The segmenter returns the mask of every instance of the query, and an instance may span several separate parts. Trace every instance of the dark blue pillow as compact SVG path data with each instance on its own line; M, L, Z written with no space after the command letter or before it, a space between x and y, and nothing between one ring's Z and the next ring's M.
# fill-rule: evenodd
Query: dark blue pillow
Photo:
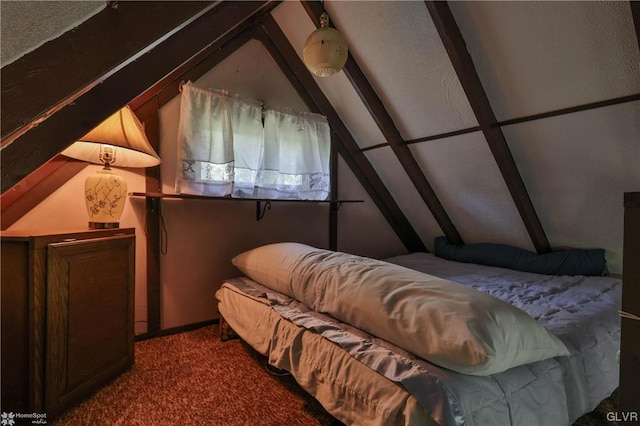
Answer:
M452 245L446 237L436 237L435 242L435 255L450 260L467 263L472 263L507 268L520 271L552 275L579 275L592 276L607 275L605 253L604 249L570 249L541 254L537 254L521 248L502 244L490 243L482 243L459 245Z

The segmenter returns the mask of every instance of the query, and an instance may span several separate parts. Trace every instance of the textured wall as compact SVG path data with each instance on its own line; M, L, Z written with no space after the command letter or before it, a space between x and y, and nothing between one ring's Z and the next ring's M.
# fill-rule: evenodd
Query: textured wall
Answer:
M35 49L47 41L58 37L65 32L75 27L104 8L106 4L105 0L82 1L13 1L1 0L0 5L1 33L0 38L0 62L3 66L14 61L25 54Z

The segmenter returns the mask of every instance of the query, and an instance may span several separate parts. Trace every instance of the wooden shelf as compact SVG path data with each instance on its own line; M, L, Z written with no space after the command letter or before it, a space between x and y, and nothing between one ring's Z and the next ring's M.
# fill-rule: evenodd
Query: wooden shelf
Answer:
M291 199L278 199L256 198L239 198L231 197L209 196L186 194L151 193L147 192L132 192L127 195L134 197L150 197L176 199L191 199L210 200L233 201L238 201L283 202L306 203L357 203L364 202L364 200L334 199L326 200L313 200Z
M294 203L316 203L329 204L338 209L344 203L361 203L365 200L336 199L322 200L283 199L249 198L236 198L228 196L224 197L216 196L207 196L188 194L176 194L145 192L132 192L128 194L131 197L162 198L167 199L179 199L202 200L213 201L256 202L256 219L259 221L264 215L267 209L271 209L271 203L279 203L283 202Z

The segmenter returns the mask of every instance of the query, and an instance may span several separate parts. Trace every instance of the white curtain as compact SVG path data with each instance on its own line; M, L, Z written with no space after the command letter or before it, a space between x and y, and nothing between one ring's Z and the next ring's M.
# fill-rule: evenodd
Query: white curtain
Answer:
M328 196L330 191L330 129L325 117L317 114L305 113L295 113L284 110L266 109L264 115L265 145L263 163L258 176L256 196L260 198L272 198L325 200Z
M176 192L201 195L222 196L230 194L233 186L234 165L233 138L231 126L231 111L228 94L223 91L214 92L202 90L186 82L182 87L178 141L178 159L176 185Z
M264 146L264 131L262 121L262 106L260 102L236 97L231 100L232 119L233 151L235 160L233 190L232 195L239 198L250 198L254 196L254 189L257 177L262 161Z
M176 192L181 193L215 196L231 195L238 198L301 199L324 200L330 195L330 130L326 118L320 115L265 108L260 102L231 96L225 91L200 89L190 83L185 83L182 88L178 145L178 171L176 181Z

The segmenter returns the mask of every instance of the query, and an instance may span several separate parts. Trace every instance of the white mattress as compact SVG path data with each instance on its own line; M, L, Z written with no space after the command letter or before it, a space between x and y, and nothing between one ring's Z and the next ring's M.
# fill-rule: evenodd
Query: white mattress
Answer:
M514 304L528 313L560 338L571 351L571 355L514 368L502 373L486 377L469 376L441 368L415 357L390 344L328 317L308 310L304 305L243 278L226 282L217 294L220 312L240 336L270 359L278 368L297 369L303 382L309 366L321 366L332 370L330 383L342 383L356 395L361 393L370 399L369 390L384 387L361 381L362 369L354 376L344 373L347 364L366 365L380 374L364 376L387 378L380 383L391 383L395 399L378 394L388 404L386 412L392 412L390 417L371 411L372 422L365 421L367 416L349 417L351 412L366 408L356 403L342 412L331 409L337 398L346 398L328 387L320 392L314 383L300 383L338 418L348 424L424 424L426 420L415 423L410 419L425 418L425 410L440 424L484 425L489 424L570 424L581 415L591 410L617 387L618 379L617 351L619 347L619 280L602 277L553 277L448 261L429 254L419 253L387 259L395 263L467 285ZM314 350L307 354L304 362L291 362L292 352L290 342L313 341ZM269 319L255 318L257 304ZM335 363L317 362L329 356L341 360ZM397 393L398 385L407 390L411 397ZM330 356L319 348L330 347Z

